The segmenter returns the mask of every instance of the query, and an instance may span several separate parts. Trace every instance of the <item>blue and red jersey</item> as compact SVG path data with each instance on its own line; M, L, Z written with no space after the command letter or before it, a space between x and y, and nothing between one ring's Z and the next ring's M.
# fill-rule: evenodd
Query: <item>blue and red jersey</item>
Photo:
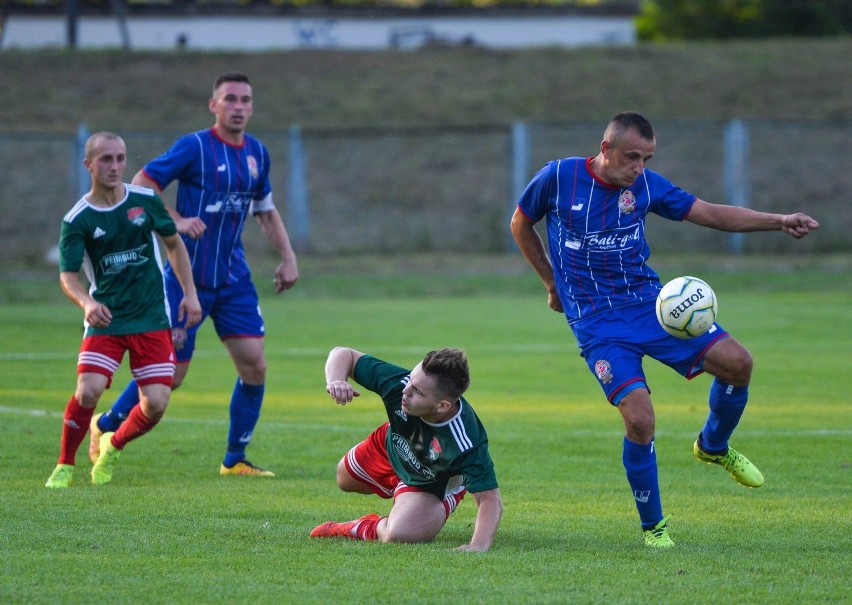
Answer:
M574 157L551 161L540 170L528 185L518 203L519 210L534 223L546 218L549 253L559 296L569 323L573 323L606 309L614 309L655 299L661 287L659 276L647 263L651 252L645 236L646 215L651 212L671 220L684 220L695 200L695 196L679 188L657 173L646 169L629 188L620 188L604 182L593 174L590 167L591 158Z
M192 264L194 280L198 288L216 288L250 278L250 271L242 243L241 236L248 214L272 209L271 187L269 179L270 159L266 148L259 140L246 133L242 146L235 146L225 142L212 128L185 135L178 139L169 150L146 165L142 171L163 189L174 180L179 180L175 209L184 217L197 217L203 220L207 227L203 236L196 240L183 236Z

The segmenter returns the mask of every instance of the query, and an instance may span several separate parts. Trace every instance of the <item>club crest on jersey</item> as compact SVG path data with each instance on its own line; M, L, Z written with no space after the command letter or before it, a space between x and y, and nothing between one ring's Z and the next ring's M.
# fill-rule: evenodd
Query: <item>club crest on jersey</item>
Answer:
M442 451L440 444L436 437L433 437L429 449L429 456L430 460L434 461L438 459Z
M595 373L598 379L604 384L608 384L612 381L613 377L610 364L607 360L599 360L595 362Z
M254 156L248 154L247 159L247 163L249 172L252 178L257 179L259 175L258 165L257 161Z
M137 226L143 226L145 223L145 213L144 208L140 207L132 207L127 212L127 217L130 222Z
M632 191L628 190L624 190L619 196L618 205L620 213L625 214L633 212L635 209L636 200Z

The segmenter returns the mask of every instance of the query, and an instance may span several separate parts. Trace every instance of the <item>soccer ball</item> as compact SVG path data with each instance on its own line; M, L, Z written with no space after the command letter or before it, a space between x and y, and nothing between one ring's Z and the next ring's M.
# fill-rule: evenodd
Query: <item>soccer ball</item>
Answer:
M674 279L665 284L659 293L656 302L656 316L663 329L670 334L679 338L693 338L705 333L714 323L717 315L718 305L715 294L710 286L702 280L691 276L683 276Z

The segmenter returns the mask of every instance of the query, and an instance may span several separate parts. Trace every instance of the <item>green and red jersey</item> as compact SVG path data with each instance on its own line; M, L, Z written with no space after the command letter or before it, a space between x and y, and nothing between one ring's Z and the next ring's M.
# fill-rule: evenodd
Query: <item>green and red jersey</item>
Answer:
M354 380L363 387L376 393L383 399L390 425L387 434L387 450L389 459L397 476L406 484L434 494L440 499L444 498L448 484L462 482L469 492L480 492L498 488L497 481L489 451L487 433L471 405L463 398L459 399L459 411L452 419L439 424L431 424L417 417L407 415L402 409L402 392L410 379L411 371L364 354L356 363L353 373Z
M170 327L168 308L165 299L162 258L155 234L169 236L177 233L176 225L159 197L152 189L126 184L126 194L123 200L108 208L94 206L85 197L81 198L63 218L59 240L60 272L76 272L83 268L90 283L90 295L109 309L113 318L109 326L96 329L86 325L86 335L99 334L119 335L146 332Z

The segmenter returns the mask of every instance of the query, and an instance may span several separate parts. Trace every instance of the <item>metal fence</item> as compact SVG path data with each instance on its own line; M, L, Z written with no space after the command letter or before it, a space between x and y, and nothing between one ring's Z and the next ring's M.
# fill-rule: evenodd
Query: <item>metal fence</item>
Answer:
M325 255L357 253L402 254L421 251L502 252L511 247L507 224L520 187L549 159L596 154L604 124L579 122L560 124L524 124L519 138L518 125L370 130L302 129L294 146L293 129L253 132L267 144L273 159L272 179L275 199L302 253ZM821 220L820 234L795 243L776 233L750 234L737 243L730 235L652 217L648 225L653 250L717 253L740 249L742 253L775 253L852 252L852 215L845 197L852 188L852 162L849 155L850 123L790 121L780 122L745 121L749 154L735 165L745 177L746 202L756 209L785 213L802 210ZM44 269L46 255L56 244L62 215L80 195L80 157L76 134L0 134L0 157L4 186L0 192L0 258L7 269ZM730 203L735 196L725 187L732 165L726 168L725 133L731 124L721 121L668 121L655 123L658 146L651 167L685 189L709 201ZM128 146L127 180L148 160L165 150L181 132L121 132ZM246 245L253 254L268 250L257 226L247 227ZM171 200L174 185L165 192Z

